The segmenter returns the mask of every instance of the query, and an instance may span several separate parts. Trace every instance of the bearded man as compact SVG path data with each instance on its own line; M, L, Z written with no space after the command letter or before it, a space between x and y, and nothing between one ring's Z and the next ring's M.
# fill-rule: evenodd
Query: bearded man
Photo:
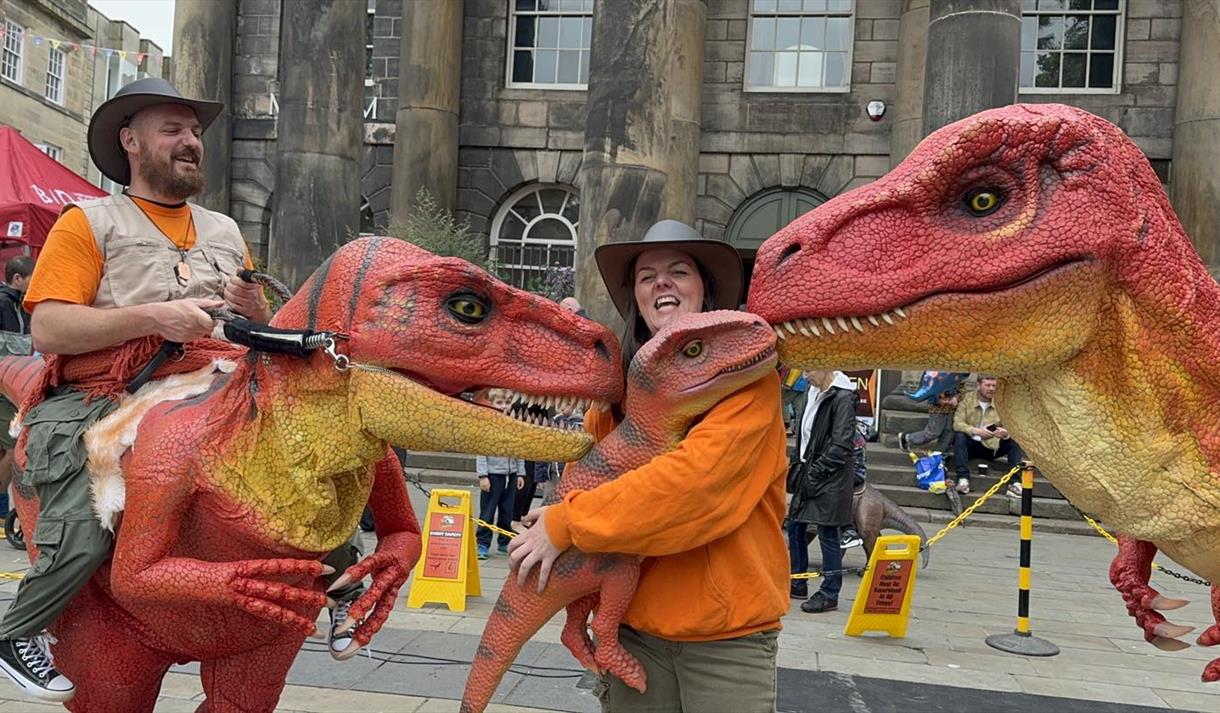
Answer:
M202 133L224 107L221 103L184 98L167 80L148 77L126 85L94 113L87 132L90 156L103 174L127 188L120 194L67 206L51 230L31 278L23 306L32 313L31 334L35 350L56 355L81 355L152 335L180 344L211 335L216 324L205 310L225 306L251 320L268 323L272 313L260 287L237 278L240 270L252 267L248 249L233 219L185 201L204 188ZM84 392L66 385L54 388L24 417L26 466L17 483L37 493L40 511L35 532L26 536L38 547L38 556L0 623L0 667L30 696L60 702L72 698L74 685L55 670L50 653L51 638L45 632L109 554L114 536L100 525L93 512L83 436L87 428L118 406L108 398L87 399ZM359 556L345 548L338 573ZM360 590L356 587L334 598L350 601Z

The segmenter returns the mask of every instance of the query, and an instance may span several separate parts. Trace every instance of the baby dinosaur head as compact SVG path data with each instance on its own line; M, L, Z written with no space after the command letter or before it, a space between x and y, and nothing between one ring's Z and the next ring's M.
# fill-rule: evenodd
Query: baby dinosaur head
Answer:
M767 323L755 315L734 311L713 311L703 313L683 315L660 330L637 353L629 366L625 404L629 417L637 424L651 420L683 434L690 423L724 398L759 379L774 369L776 364L775 335Z

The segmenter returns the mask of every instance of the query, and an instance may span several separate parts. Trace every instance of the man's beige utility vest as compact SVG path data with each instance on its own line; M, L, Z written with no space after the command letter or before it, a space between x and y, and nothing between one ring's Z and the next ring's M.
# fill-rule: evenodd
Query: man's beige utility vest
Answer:
M190 204L196 237L195 245L183 254L173 243L131 199L123 194L71 204L81 209L88 221L98 250L104 261L101 280L92 307L107 308L155 303L184 298L223 299L223 288L229 278L245 266L246 245L234 221L222 214ZM189 278L181 281L174 269L181 261L189 265Z

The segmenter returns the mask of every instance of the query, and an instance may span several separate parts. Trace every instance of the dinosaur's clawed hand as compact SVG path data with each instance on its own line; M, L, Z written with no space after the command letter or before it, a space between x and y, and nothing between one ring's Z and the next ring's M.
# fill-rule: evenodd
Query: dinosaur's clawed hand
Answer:
M306 636L314 634L316 613L326 602L326 597L322 592L286 584L276 580L280 578L319 577L334 570L315 560L268 559L264 560L250 560L233 563L232 574L228 580L231 602L234 606L249 614L281 624L288 628L296 629ZM307 617L298 613L301 608L314 609L313 616Z
M337 629L337 633L345 633L352 629L353 643L336 658L345 659L355 654L362 646L366 645L385 622L393 608L400 587L405 583L414 564L418 560L420 549L420 539L418 533L400 532L384 536L378 541L378 551L349 568L328 589L332 591L372 575L372 582L367 591L352 604L346 621Z
M1149 585L1152 560L1156 553L1156 546L1149 542L1119 536L1119 550L1110 567L1110 579L1125 601L1128 611L1143 631L1147 641L1162 650L1173 651L1188 648L1189 644L1177 638L1193 631L1193 627L1174 624L1166 620L1159 610L1171 610L1180 608L1188 604L1186 600L1167 598Z

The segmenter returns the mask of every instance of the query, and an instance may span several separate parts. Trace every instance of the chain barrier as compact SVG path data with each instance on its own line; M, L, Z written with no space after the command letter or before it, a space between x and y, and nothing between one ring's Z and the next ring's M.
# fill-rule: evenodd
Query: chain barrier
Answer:
M1087 514L1082 511L1069 501L1069 503L1078 514L1104 538L1117 547L1119 543L1117 538L1106 530L1101 524ZM1203 579L1180 573L1165 567L1153 561L1151 564L1152 568L1170 576L1187 582L1210 587L1212 583Z
M991 487L962 512L926 541L920 549L921 552L929 548L941 539L949 532L957 527L971 515L985 502L1002 488L1007 485L1012 478L1021 471L1021 466L1013 468L1003 476Z
M515 538L519 533L514 532L500 528L490 523L488 523L476 517L471 517L472 521L477 525L488 528L493 532L510 538ZM431 492L423 486L418 474L407 476L407 481L427 497L431 498Z

